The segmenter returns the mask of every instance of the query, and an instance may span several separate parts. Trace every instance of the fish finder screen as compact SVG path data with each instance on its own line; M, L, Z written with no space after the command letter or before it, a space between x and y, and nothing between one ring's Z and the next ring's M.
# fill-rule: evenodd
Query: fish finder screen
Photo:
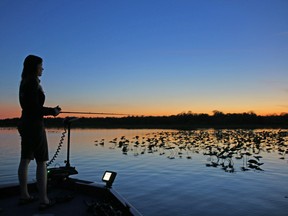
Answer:
M110 178L112 173L108 172L106 172L103 178L104 181L108 181Z

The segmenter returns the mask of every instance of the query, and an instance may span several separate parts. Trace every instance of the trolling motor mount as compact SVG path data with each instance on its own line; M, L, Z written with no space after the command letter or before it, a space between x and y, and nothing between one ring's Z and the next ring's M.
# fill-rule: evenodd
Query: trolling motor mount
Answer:
M48 168L47 171L47 176L49 180L63 180L67 179L70 175L78 174L78 172L75 168L70 166L70 136L71 124L74 120L75 121L79 119L75 117L66 117L63 122L65 126L68 130L67 149L67 158L65 161L65 166L53 168Z

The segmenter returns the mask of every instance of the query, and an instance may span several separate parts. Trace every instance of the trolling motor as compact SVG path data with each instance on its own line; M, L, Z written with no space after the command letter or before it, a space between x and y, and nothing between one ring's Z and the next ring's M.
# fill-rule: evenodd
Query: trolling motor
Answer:
M70 166L70 136L71 124L74 120L75 121L79 119L75 117L66 117L63 122L66 130L66 126L68 130L67 149L67 160L64 161L66 165L61 167L51 168L47 168L47 176L48 180L62 181L67 179L70 175L74 175L79 173L78 172L75 168ZM60 140L59 147L61 147L61 142Z

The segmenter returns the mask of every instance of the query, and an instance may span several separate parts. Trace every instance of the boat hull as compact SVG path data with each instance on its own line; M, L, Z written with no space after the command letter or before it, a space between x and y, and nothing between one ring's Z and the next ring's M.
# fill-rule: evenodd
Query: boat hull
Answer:
M50 198L54 198L56 201L56 205L50 208L45 210L45 214L56 215L123 215L141 215L138 210L134 208L131 204L116 191L112 188L107 188L105 185L93 182L70 178L69 178L64 181L51 184L48 185L48 194ZM1 216L12 215L30 215L44 214L38 210L39 202L31 203L27 205L18 205L19 193L19 185L15 184L8 185L0 185L0 200ZM28 187L31 194L37 196L37 187L36 183L29 183Z

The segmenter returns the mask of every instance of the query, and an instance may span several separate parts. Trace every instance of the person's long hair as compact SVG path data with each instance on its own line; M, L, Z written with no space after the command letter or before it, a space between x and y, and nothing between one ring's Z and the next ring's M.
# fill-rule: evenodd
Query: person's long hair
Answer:
M24 80L36 78L37 80L38 76L37 72L38 70L38 65L42 63L43 62L42 58L34 55L28 55L25 59L23 64L23 68L22 75L21 74L22 81Z

